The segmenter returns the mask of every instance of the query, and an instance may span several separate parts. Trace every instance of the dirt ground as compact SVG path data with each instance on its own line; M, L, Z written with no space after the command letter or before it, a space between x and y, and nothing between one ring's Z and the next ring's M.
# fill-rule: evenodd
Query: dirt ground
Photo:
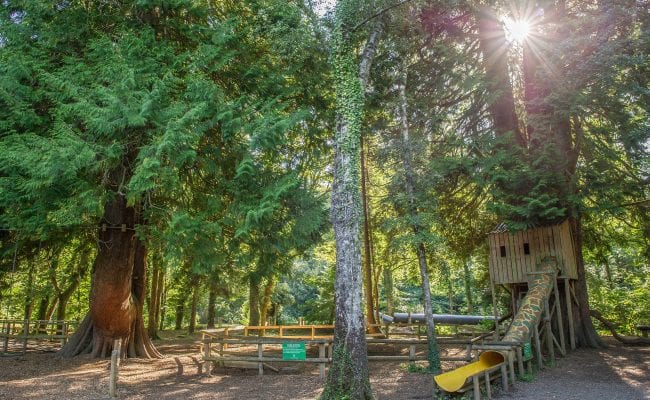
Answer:
M158 348L166 357L160 360L127 360L121 365L118 387L119 398L132 400L141 399L247 399L283 399L292 400L317 398L322 390L323 381L318 375L318 366L286 366L278 373L270 371L263 376L258 376L256 370L216 368L209 378L202 373L198 345L192 340L175 339L156 342ZM540 372L532 383L519 382L509 393L497 392L497 398L510 399L595 399L639 400L650 399L650 348L636 348L622 347L609 339L610 347L603 350L578 350L559 360L557 367ZM108 399L108 383L109 361L86 358L60 359L48 346L41 346L21 357L0 357L0 399ZM430 375L407 371L396 362L371 362L370 367L371 383L377 399L431 399L432 381Z

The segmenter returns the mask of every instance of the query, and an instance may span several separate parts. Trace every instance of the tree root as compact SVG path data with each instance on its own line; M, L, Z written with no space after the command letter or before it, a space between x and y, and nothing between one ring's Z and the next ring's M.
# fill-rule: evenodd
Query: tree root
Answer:
M96 334L90 315L88 313L76 331L65 346L58 353L61 357L69 358L84 354L92 354L92 358L108 358L113 350L114 340L120 338L111 338ZM148 359L161 358L163 357L156 349L147 335L142 316L135 318L131 332L128 338L122 338L121 357L126 358L144 358Z
M596 310L590 310L590 316L598 321L611 332L614 338L622 343L626 345L633 346L650 346L650 338L638 337L631 338L627 337L621 335L616 332L616 325L612 322L604 318L600 312Z

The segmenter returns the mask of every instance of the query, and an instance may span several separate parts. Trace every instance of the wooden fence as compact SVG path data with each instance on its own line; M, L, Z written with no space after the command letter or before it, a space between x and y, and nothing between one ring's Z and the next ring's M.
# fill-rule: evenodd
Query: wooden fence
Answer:
M284 362L319 363L319 373L321 377L325 377L325 366L332 361L332 347L333 339L329 337L303 338L294 336L272 337L238 337L228 336L228 332L232 333L233 328L219 328L220 329L202 331L203 336L201 352L203 357L205 373L209 375L211 363L215 362L222 365L227 362L238 362L257 363L258 373L262 376L265 367L275 370L269 363ZM428 360L426 352L418 354L415 346L425 346L428 341L421 339L391 339L367 337L367 346L380 345L390 345L396 348L399 347L408 348L408 355L368 355L368 361L406 361L411 362ZM273 347L277 355L277 347L287 343L303 343L307 346L318 346L318 357L306 357L302 360L287 360L280 357L268 356L268 350ZM442 361L460 361L467 362L472 360L472 350L477 340L473 339L439 338L438 343L443 344L450 344L465 348L464 356L457 357L441 357ZM245 355L232 352L226 353L228 346L242 347L247 346L257 347L257 355ZM234 329L238 331L244 327ZM263 354L267 350L267 355Z
M65 345L69 337L73 334L79 323L78 321L62 320L31 320L9 319L0 319L0 339L2 342L2 355L8 352L10 339L18 343L22 343L22 354L26 353L28 340L39 340L60 341L61 346Z

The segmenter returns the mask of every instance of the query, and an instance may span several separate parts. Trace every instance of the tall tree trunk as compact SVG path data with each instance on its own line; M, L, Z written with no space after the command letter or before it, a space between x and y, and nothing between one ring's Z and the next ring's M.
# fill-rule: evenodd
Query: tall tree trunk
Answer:
M370 239L370 235L369 208L367 198L367 171L363 134L360 136L360 152L361 174L361 193L363 213L363 226L364 248L364 281L366 304L366 321L368 326L371 333L377 333L375 313L373 292L372 265L372 255Z
M469 261L467 260L463 262L464 280L464 286L466 298L468 309L468 314L472 315L474 312L474 303L471 289L473 285L472 284L472 275L469 266Z
M412 155L409 134L408 116L406 90L407 72L406 65L402 72L401 81L399 85L399 97L398 118L400 122L400 128L402 139L402 160L405 176L405 184L411 228L414 234L415 241L414 246L417 254L421 280L421 286L423 293L423 303L427 330L428 352L429 369L435 374L441 373L441 365L434 321L428 267L426 257L425 243L421 239L422 228L419 223L419 217L416 204L415 193L415 181L412 166Z
M24 306L24 319L29 320L31 319L33 309L34 297L34 277L35 261L31 259L28 263L29 267L28 272L26 286L26 294Z
M388 315L393 315L394 311L394 292L393 283L392 270L390 267L386 267L383 274L384 278L384 291L386 299L386 311Z
M175 314L175 330L181 330L182 328L182 324L184 316L185 308L184 300L180 300L176 307Z
M208 300L207 321L207 328L211 329L215 328L216 311L216 307L217 287L218 283L216 277L211 277L210 279Z
M360 400L372 398L368 370L367 350L362 303L362 282L359 234L361 211L359 165L361 125L364 117L364 91L368 81L370 67L384 25L381 19L377 20L362 53L360 63L356 64L356 51L348 32L358 7L354 0L340 0L336 7L334 30L333 34L336 102L337 106L337 123L335 137L334 179L332 188L331 215L336 247L335 309L335 325L332 363L321 399L341 399Z
M578 279L574 290L579 303L578 312L574 313L574 324L577 341L579 346L598 348L605 346L597 333L591 320L586 279L582 249L583 237L580 212L578 207L573 199L579 197L576 175L583 134L579 119L574 119L572 127L570 116L565 116L564 110L558 110L549 97L553 91L553 81L547 78L540 78L538 73L544 64L531 44L525 42L523 56L524 85L526 104L526 112L530 122L527 128L531 144L531 160L534 165L546 160L542 167L544 173L553 172L549 189L558 199L558 206L566 209L576 246L576 262ZM557 32L548 36L548 43L559 42L559 36L568 32ZM561 67L553 69L559 71ZM558 12L563 12L562 7Z
M122 339L123 355L131 357L142 357L151 358L160 356L144 333L142 310L143 306L146 264L142 258L145 252L144 246L135 235L135 226L137 217L135 208L127 205L126 196L116 189L112 198L106 203L98 234L98 249L93 267L90 296L90 311L71 339L61 351L61 355L69 357L84 353L90 353L95 357L105 357L111 354L114 340ZM128 167L115 171L111 179L118 185Z
M570 218L571 227L576 246L577 273L578 277L575 287L575 294L578 301L578 312L574 314L574 322L577 345L582 347L597 348L605 347L605 345L597 333L591 318L586 279L586 274L582 252L583 235L580 216Z
M252 274L249 278L249 325L254 326L260 325L260 289L259 287L260 283L260 279Z
M261 304L260 315L260 320L262 325L266 325L271 304L272 297L276 282L273 277L269 277L267 282L265 286Z
M198 301L198 296L200 288L200 280L198 276L194 276L192 280L192 295L190 311L190 317L188 330L189 334L193 334L195 332L196 326L197 305Z
M477 14L479 37L479 44L483 59L483 63L486 75L489 93L497 95L488 105L489 110L492 117L497 135L501 136L512 134L517 147L522 149L526 147L526 140L521 130L515 108L513 91L508 70L508 59L507 55L508 45L503 27L496 12L490 6L481 6L478 10Z
M153 265L151 280L151 289L149 295L148 309L147 332L150 338L156 339L158 335L157 334L156 313L159 306L157 302L159 297L158 293L159 289L160 258L160 257L155 256L152 257Z
M164 311L163 304L165 304L167 291L168 290L165 278L166 274L166 270L163 265L159 273L158 294L156 313L155 319L158 326L158 331L162 331L164 328Z

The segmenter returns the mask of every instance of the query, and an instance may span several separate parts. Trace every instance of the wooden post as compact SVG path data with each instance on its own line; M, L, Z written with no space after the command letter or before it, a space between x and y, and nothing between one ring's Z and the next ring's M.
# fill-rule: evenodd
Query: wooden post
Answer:
M554 279L554 294L556 314L558 329L559 330L560 342L561 351L564 357L566 354L566 347L564 331L562 314L562 310L557 281L558 280Z
M499 322L496 298L496 294L495 293L496 291L495 286L493 282L492 281L490 285L492 298L493 312L495 319L495 328L494 339L495 341L499 341Z
M411 362L412 364L415 360L415 349L416 351L415 345L410 345L409 348L409 359Z
M552 331L551 322L550 309L548 300L545 300L545 316L544 320L546 332L546 337L545 339L547 343L547 347L551 364L553 367L555 364L555 354L553 340L553 335Z
M326 354L325 343L319 343L319 358L325 358ZM319 375L321 379L325 378L325 364L326 363L323 362L319 363Z
M485 379L486 393L486 395L488 399L492 399L491 392L491 387L489 371L486 371L484 375Z
M26 354L27 344L29 332L30 321L26 319L25 321L24 319L23 334L23 349L22 354L24 355Z
M263 375L263 364L262 360L263 354L263 345L262 343L258 343L258 360L259 358L258 365L258 375Z
M111 354L110 374L109 379L109 397L113 398L117 397L117 393L116 388L118 378L119 370L119 363L121 356L121 339L119 340L115 340L113 346L113 350Z
M507 367L505 363L503 363L500 369L501 369L501 378L503 389L504 391L508 391L508 374Z
M211 361L207 360L209 359L211 354L211 350L210 345L211 339L206 339L205 334L203 334L203 343L204 349L203 347L204 357L204 368L206 376L210 376L211 370L210 372Z
M10 321L7 321L6 324L6 335L4 339L3 349L3 353L6 353L8 349L9 336L11 331L11 325Z
M533 333L536 352L536 356L539 370L543 370L543 360L541 350L541 346L537 324L534 325Z
M63 321L62 328L62 332L61 346L63 347L67 343L68 327L68 321Z
M515 354L514 350L510 350L507 354L508 358L508 365L510 374L510 378L513 386L515 383L515 379L514 360Z
M524 364L523 360L522 347L517 347L516 351L517 353L517 359L519 375L522 376L524 375Z
M474 395L474 400L479 400L481 399L480 386L479 381L479 377L478 375L474 375L472 378Z
M570 282L568 278L564 278L565 299L567 311L567 316L569 327L569 336L571 351L576 349L575 339L575 335L573 321L572 307L572 303L570 289Z

